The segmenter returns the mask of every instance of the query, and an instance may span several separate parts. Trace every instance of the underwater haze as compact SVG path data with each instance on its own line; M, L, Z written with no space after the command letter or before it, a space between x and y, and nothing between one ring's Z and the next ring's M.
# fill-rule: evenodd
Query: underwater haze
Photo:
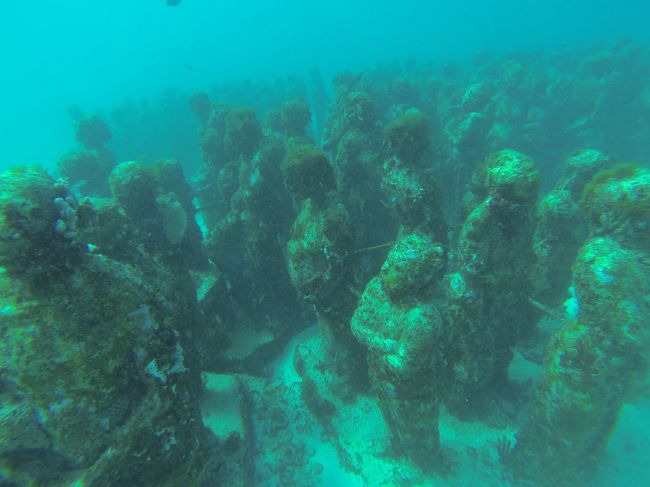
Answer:
M4 1L0 14L0 487L126 486L207 487L635 486L650 485L650 137L650 3L638 1L346 1L221 2L210 0Z
M541 2L529 0L492 2L411 0L403 3L386 0L353 2L337 0L320 3L289 0L283 2L186 0L171 8L162 0L129 1L125 0L69 1L40 0L36 2L5 2L0 19L0 42L2 58L0 133L0 166L28 163L52 164L68 146L72 128L64 110L70 105L78 105L89 111L112 108L126 98L152 97L169 87L180 92L207 87L216 82L247 79L270 80L289 75L305 75L314 65L330 76L343 69L355 69L396 58L417 58L425 61L445 59L464 60L482 50L498 52L611 42L626 37L642 41L649 41L650 4L641 0L616 2L604 0L566 2L559 0Z

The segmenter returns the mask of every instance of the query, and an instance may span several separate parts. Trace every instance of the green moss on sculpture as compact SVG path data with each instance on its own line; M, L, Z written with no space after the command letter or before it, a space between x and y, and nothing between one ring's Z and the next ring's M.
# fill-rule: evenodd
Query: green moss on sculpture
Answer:
M258 148L262 138L262 131L254 110L250 108L235 108L228 113L225 117L224 136L224 148L226 155L230 160L234 160L240 157L250 158Z
M307 144L301 144L289 148L281 164L285 185L288 191L298 200L309 198L322 199L327 192L335 189L334 171L325 153L313 145Z
M650 333L647 325L650 315L650 261L647 254L626 249L610 238L595 238L587 242L580 250L574 266L574 281L579 309L576 319L557 331L549 345L545 376L536 391L529 420L518 434L512 464L514 472L520 477L541 486L583 483L594 475L603 457L609 436L616 423L617 416L624 402L634 397L643 385L649 369Z
M535 299L552 307L559 306L566 298L566 291L571 283L571 267L580 246L587 235L587 231L585 223L578 206L574 200L570 191L566 189L555 189L546 194L537 207L536 224L533 248L536 258L534 285L535 289Z
M586 217L591 233L595 235L610 235L629 246L646 250L650 250L650 170L631 164L622 164L610 169L598 172L584 188L580 202L581 207Z
M379 278L387 294L393 299L397 299L409 297L415 298L422 289L432 281L439 281L443 276L446 266L446 254L443 247L435 243L431 237L423 234L410 234L397 242L390 251L380 271Z
M622 181L629 178L634 177L641 168L639 165L627 163L625 164L620 164L610 169L607 169L597 172L585 186L582 192L581 199L581 204L587 208L589 204L594 198L598 187L609 182L618 181Z
M111 191L116 202L125 209L127 215L135 220L151 218L152 214L157 213L156 206L156 199L159 193L159 185L157 175L154 168L135 161L128 161L120 164L113 170L109 178L109 183Z
M0 471L11 481L26 485L57 485L75 480L88 485L189 485L198 476L209 448L196 405L201 384L191 342L186 338L196 320L193 285L188 274L166 266L156 257L149 256L132 236L136 233L131 220L112 208L108 223L106 211L80 206L91 213L81 218L75 239L56 232L53 221L62 215L52 200L62 189L43 171L37 168L17 168L0 175L0 255L7 270L0 270L0 403L18 420L0 424ZM98 244L96 252L83 252L73 243L79 237ZM35 275L40 277L41 287L34 287ZM125 262L113 260L118 254Z
M343 102L343 115L349 128L368 129L376 122L376 114L371 99L366 93L358 91L353 91L346 95Z
M535 237L533 248L536 256L535 285L535 299L552 307L559 306L566 298L566 291L571 284L571 268L578 251L588 234L586 222L578 203L585 186L595 174L611 165L612 159L597 150L586 149L575 152L565 160L563 177L555 186L538 204Z
M592 178L596 174L601 171L608 169L613 163L611 158L596 150L590 149L578 151L570 156L565 162L564 174L562 180L558 183L558 187L569 191L576 202L580 199L581 194L585 186Z
M446 403L456 415L468 418L489 414L490 397L507 379L508 369L518 337L530 332L538 318L528 299L533 288L531 278L536 258L532 250L536 218L535 207L539 177L531 159L515 151L501 151L489 157L485 166L478 170L474 180L480 181L485 190L485 197L468 215L460 231L458 242L459 271L448 276L446 308L449 325L447 349L452 360L453 380Z
M599 192L603 191L607 186L611 187L627 180L641 176L644 169L639 165L627 163L618 165L613 168L600 171L594 175L592 179L586 184L582 192L580 203L583 208L586 212L593 210L599 196ZM620 206L618 207L627 209L633 214L637 212L645 212L646 208L643 207L649 203L640 199L636 204L622 194L623 199L617 202Z
M407 457L423 469L430 469L438 461L439 443L438 424L439 400L443 377L440 371L437 350L430 345L440 340L442 329L442 318L434 305L415 299L404 305L392 299L387 293L380 277L374 277L367 285L352 318L350 326L356 339L368 349L368 364L371 381L378 397L378 402L390 431L392 445L397 455Z
M307 104L302 98L299 98L285 103L280 112L281 127L283 132L286 137L305 137L305 127L311 122L311 113Z
M498 193L505 198L515 201L531 201L536 199L539 186L539 174L531 158L514 150L503 150L487 156L485 168L485 183L489 192Z
M215 103L211 105L208 119L205 127L201 130L200 137L200 143L204 160L211 170L215 170L226 163L225 147L224 136L225 138L226 117L230 110L227 106Z
M70 276L59 276L51 285L46 299L39 298L24 290L20 279L12 284L21 291L22 299L0 325L0 339L8 347L0 347L3 377L14 396L31 411L31 424L38 422L38 430L48 439L39 449L38 437L33 436L12 444L6 439L15 437L17 427L0 431L7 434L0 443L0 469L11 469L12 479L59 475L84 478L84 483L102 485L145 483L153 485L179 485L173 481L191 461L200 470L202 462L196 458L207 445L195 405L199 386L198 370L190 370L192 362L186 340L180 338L192 316L191 291L189 280L148 262L146 276L133 265L119 263L101 255L87 254ZM31 448L30 454L20 458L21 452ZM36 463L42 463L42 469L31 468Z
M399 158L393 157L384 162L383 166L382 185L387 201L394 210L397 217L406 232L421 231L425 233L432 233L439 242L446 242L447 236L447 228L444 218L442 195L437 175L433 170L419 168L403 163Z
M342 278L347 272L348 256L352 242L347 213L342 205L332 205L323 209L314 204L312 200L308 200L303 203L301 211L294 223L291 233L291 238L287 245L287 259L289 274L293 284L299 292L302 298L310 302L324 302L336 288Z
M136 233L133 237L151 253L163 258L167 264L179 265L184 268L200 268L207 265L207 258L203 251L201 233L193 217L193 191L185 180L181 165L175 160L161 160L150 166L131 161L120 164L112 171L109 181L115 202L119 210L135 224ZM96 214L106 216L111 213L102 210Z
M328 118L323 135L323 145L327 150L334 149L345 135L347 133L352 130L358 130L367 134L374 132L377 124L377 116L374 107L370 98L365 92L357 91L345 92L351 87L340 85L337 90L337 101L330 116Z
M421 112L415 109L411 109L393 121L385 128L384 133L385 141L390 151L404 162L413 163L417 162L430 146L430 134L431 126L429 118Z
M56 231L56 223L61 217L53 199L67 196L56 187L53 178L42 169L37 167L17 167L8 170L0 175L0 266L4 266L10 276L24 279L35 285L45 285L47 281L68 272L80 256L80 250L73 240Z

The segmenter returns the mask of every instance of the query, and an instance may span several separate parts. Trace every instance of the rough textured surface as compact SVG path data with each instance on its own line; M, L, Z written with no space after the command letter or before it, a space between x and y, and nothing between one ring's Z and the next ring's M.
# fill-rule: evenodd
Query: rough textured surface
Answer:
M105 228L96 226L102 212L87 205L66 207L79 222L76 233L58 234L55 223L61 212L55 201L60 188L44 171L25 169L4 173L0 191L4 195L2 229L16 237L4 240L3 256L11 258L4 278L14 279L6 286L1 324L2 387L0 391L14 421L4 424L3 438L24 438L17 441L2 441L1 465L22 483L46 484L77 477L95 485L142 482L173 486L178 482L193 482L197 485L211 477L208 457L213 447L200 422L197 405L200 388L199 372L191 339L195 313L189 277L181 266L173 269L156 261L141 248L130 254L115 254L124 261L103 254L85 238L103 245ZM14 267L21 262L11 249L18 243L23 251L32 252L30 266ZM113 214L123 227L129 228L129 219ZM136 232L126 232L137 243Z
M36 167L21 167L8 170L0 175L0 263L11 276L28 280L32 286L45 286L49 280L56 280L58 276L69 274L82 253L81 247L72 239L57 230L57 221L63 222L63 216L53 201L57 198L64 199L67 195L67 189L63 186L57 185L52 177L43 170ZM74 210L70 209L71 213L70 218L76 220Z
M647 254L627 250L610 238L595 238L587 242L580 250L574 268L574 278L579 307L577 318L557 332L551 341L545 375L536 393L529 421L517 435L517 444L513 459L513 467L517 475L531 479L539 485L555 485L592 477L604 453L607 442L624 401L634 396L648 371L648 351L650 347L650 331L647 326L650 319L650 265Z
M217 84L186 99L171 90L149 100L129 101L101 110L103 120L71 106L79 147L59 160L60 180L35 167L15 168L0 176L0 484L16 486L76 485L388 486L545 485L650 485L647 468L648 366L648 187L650 50L626 40L613 45L580 51L481 53L463 63L398 61L334 75L332 100L317 68L308 77ZM41 134L27 133L19 161L47 147ZM615 165L605 152L622 160L641 163ZM188 181L185 176L200 165L199 175Z
M587 219L591 234L596 235L610 235L624 246L645 251L650 251L650 169L632 165L618 165L611 169L598 172L585 187L580 202Z
M29 411L38 437L47 436L47 448L26 453L18 444L3 442L2 465L20 477L38 482L75 475L97 485L141 481L172 485L178 480L195 478L190 472L202 468L211 444L197 421L196 398L199 392L197 364L186 361L186 342L183 337L189 326L185 313L188 303L158 301L152 291L152 280L129 267L97 255L87 255L69 277L61 278L48 288L49 304L23 301L2 318L3 379L9 387L2 392L5 397L13 397L18 411ZM30 466L41 462L42 468L35 472ZM29 428L17 421L23 435ZM8 430L7 437L15 436L14 430ZM50 463L49 455L59 459ZM70 306L77 311L70 316Z
M571 279L571 267L579 249L588 235L587 223L579 205L584 188L596 173L613 165L612 159L596 150L580 150L565 160L563 177L556 183L554 189L547 193L538 204L534 243L533 249L536 257L535 282L535 298L548 307L556 307L567 297Z
M287 263L292 282L302 299L313 305L320 328L325 354L323 358L336 373L342 382L348 382L348 387L362 390L366 381L365 353L353 339L349 324L357 300L355 274L356 263L353 259L351 253L354 240L349 216L344 205L338 199L332 198L326 203L317 205L310 199L304 201L300 212L292 228L291 237L287 245Z
M532 288L531 275L534 263L532 248L535 214L534 209L537 196L538 174L530 158L514 151L502 151L489 157L485 167L481 169L479 179L484 181L486 196L469 214L461 230L458 243L458 271L447 275L447 295L445 311L449 329L446 352L453 370L453 386L447 403L453 412L462 416L484 414L492 391L507 380L507 369L512 357L512 350L519 337L535 324L535 313L528 301Z
M424 269L438 269L438 275L445 264L444 251L433 242L416 235L408 235L399 241L391 251L378 277L373 278L367 286L352 318L351 327L355 336L368 350L368 363L373 389L378 397L380 407L389 427L394 448L426 469L432 467L438 459L438 429L437 420L439 400L443 384L440 357L435 343L440 343L443 325L440 313L430 301L437 284L436 274L424 273ZM408 278L405 269L416 270Z
M334 173L326 155L323 151L310 144L300 144L289 148L282 162L282 169L286 189L299 201L307 198L322 199L327 192L335 188Z

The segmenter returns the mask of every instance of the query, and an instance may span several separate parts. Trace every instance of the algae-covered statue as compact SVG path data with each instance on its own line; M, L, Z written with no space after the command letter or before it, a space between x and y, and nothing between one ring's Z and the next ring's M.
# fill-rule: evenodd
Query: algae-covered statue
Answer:
M575 318L566 324L554 334L549 345L545 374L536 390L529 419L518 434L511 467L517 475L534 481L539 485L554 485L592 478L603 457L608 440L624 402L637 397L646 380L649 368L648 355L650 348L650 270L648 228L650 221L650 170L636 166L620 165L596 173L584 187L580 201L589 229L589 237L578 251L573 268L573 278L578 308Z
M383 183L387 196L400 224L396 242L391 248L379 273L367 285L352 318L350 326L355 337L368 351L369 375L381 409L390 430L391 440L397 452L412 460L426 471L439 463L438 413L444 385L443 358L437 345L443 337L444 326L438 302L442 294L441 281L447 266L447 230L442 214L440 194L435 178L428 170L418 167L429 144L429 122L421 112L411 110L396 119L384 131L390 157L384 164Z
M620 458L645 460L643 437L623 434L631 413L644 407L650 369L650 137L650 50L625 40L607 48L482 54L463 62L395 61L333 76L331 97L317 68L309 86L298 78L222 83L194 93L169 121L169 96L141 103L147 109L107 110L91 116L72 109L76 147L46 169L36 166L15 166L0 173L0 485L308 486L345 483L372 485L609 485ZM169 158L148 162L131 148L169 142L174 152L184 141L186 129L196 151L196 162ZM616 482L635 484L619 467Z
M176 485L211 477L210 455L214 446L202 427L197 405L201 384L192 335L196 325L196 310L186 261L171 260L150 241L165 239L164 227L152 224L160 208L155 196L161 182L146 171L123 185L112 179L116 200L96 206L90 201L77 202L65 186L37 167L14 168L0 175L0 310L0 361L2 372L1 400L4 418L0 425L2 472L21 485L54 485L76 481L93 485L137 484ZM152 223L140 229L131 203L136 196L146 203ZM132 177L137 169L129 166Z

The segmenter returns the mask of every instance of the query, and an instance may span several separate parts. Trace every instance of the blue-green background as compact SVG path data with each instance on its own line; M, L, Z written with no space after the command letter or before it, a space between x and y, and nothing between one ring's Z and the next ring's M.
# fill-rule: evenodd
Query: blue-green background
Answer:
M245 79L259 80L294 74L303 76L315 65L327 76L343 69L358 68L397 57L436 61L447 57L460 61L485 48L495 52L514 49L554 49L562 46L615 41L625 36L643 42L650 40L650 2L593 0L497 1L374 0L370 1L336 0L321 2L304 0L254 1L183 0L177 7L167 7L164 0L35 0L29 1L1 0L0 15L0 167L36 162L49 167L72 143L72 125L64 109L74 103L89 112L113 107L126 98L152 97L170 86L182 94L194 89L206 89L214 82ZM140 154L117 154L136 158Z

